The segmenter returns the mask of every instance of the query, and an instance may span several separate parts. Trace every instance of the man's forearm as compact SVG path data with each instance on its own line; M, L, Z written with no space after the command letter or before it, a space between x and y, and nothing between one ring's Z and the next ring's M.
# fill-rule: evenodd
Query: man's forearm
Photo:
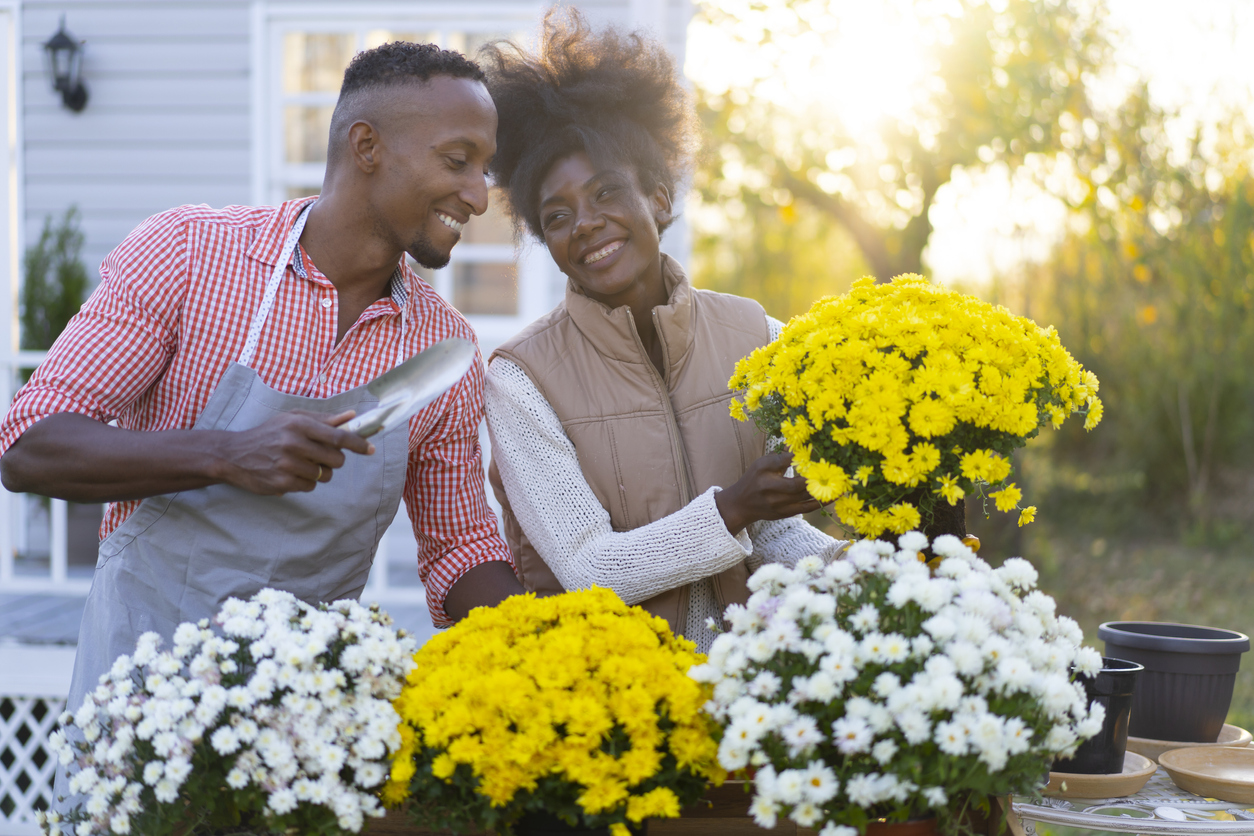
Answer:
M63 413L50 416L31 426L0 460L0 476L9 491L34 493L81 502L96 502L133 500L224 483L260 495L278 495L295 491L308 491L329 480L348 454L369 455L375 451L371 442L340 426L355 414L350 411L331 416L296 411L280 413L248 430L175 430L144 432L110 427L81 414Z
M80 502L124 501L202 487L219 481L215 473L216 460L213 452L219 433L191 430L174 430L155 432L135 432L106 425L81 414L59 413L43 419L28 429L0 460L0 475L6 490L33 493Z
M521 594L525 591L515 574L512 566L505 561L495 560L473 567L454 583L445 597L445 611L455 622L465 618L473 608L481 606L494 606L512 595Z

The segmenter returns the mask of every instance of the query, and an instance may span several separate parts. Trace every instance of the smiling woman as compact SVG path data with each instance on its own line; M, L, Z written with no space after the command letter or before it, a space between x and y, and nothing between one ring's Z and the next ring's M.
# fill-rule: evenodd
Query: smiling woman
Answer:
M660 251L661 235L674 219L675 198L690 164L694 144L693 113L675 66L662 45L637 34L592 31L577 13L547 15L539 51L534 55L511 45L497 45L486 52L489 87L501 115L492 172L508 198L516 223L541 241L569 281L564 302L493 353L484 392L493 448L492 484L505 514L506 532L527 588L543 594L598 585L667 619L674 630L707 649L727 604L747 600L747 574L763 562L791 563L808 554L836 554L843 545L810 527L796 515L817 508L802 479L787 477L789 455L766 454L766 439L755 429L730 418L728 381L735 361L773 338L781 328L754 301L692 288L679 264Z

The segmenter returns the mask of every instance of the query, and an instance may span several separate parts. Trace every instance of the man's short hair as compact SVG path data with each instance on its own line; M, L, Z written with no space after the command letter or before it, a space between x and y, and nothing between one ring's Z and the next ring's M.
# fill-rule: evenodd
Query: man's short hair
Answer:
M485 80L485 73L477 64L456 51L444 50L434 45L395 41L358 53L346 68L338 100L331 121L328 154L328 165L335 161L338 143L342 142L350 125L361 117L361 106L372 93L384 88L406 84L428 82L433 76L448 76L454 78L465 78L481 82Z

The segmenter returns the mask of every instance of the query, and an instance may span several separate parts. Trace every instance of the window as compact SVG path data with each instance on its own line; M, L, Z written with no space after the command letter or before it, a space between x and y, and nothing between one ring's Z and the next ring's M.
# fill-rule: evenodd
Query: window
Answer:
M397 14L370 21L346 11L342 18L312 19L307 14L284 16L282 8L271 7L268 36L270 78L265 81L267 102L264 177L264 200L273 203L319 192L325 167L329 126L344 70L355 53L394 40L429 42L473 56L482 44L503 37L523 39L539 18L539 9L521 4L515 8L463 21L416 18L411 8L397 7ZM501 195L493 194L486 215L470 219L447 267L439 270L418 269L419 274L471 321L486 352L558 302L563 284L545 253L517 249Z

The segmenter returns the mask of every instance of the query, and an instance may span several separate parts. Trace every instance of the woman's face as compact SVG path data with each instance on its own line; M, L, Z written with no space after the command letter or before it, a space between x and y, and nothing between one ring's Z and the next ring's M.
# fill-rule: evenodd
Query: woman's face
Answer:
M664 296L661 268L658 225L670 220L671 204L667 190L661 186L651 194L644 193L632 168L625 166L596 169L586 154L581 151L556 161L539 187L540 226L549 252L558 266L586 295L613 307L638 301L656 305L659 292Z

